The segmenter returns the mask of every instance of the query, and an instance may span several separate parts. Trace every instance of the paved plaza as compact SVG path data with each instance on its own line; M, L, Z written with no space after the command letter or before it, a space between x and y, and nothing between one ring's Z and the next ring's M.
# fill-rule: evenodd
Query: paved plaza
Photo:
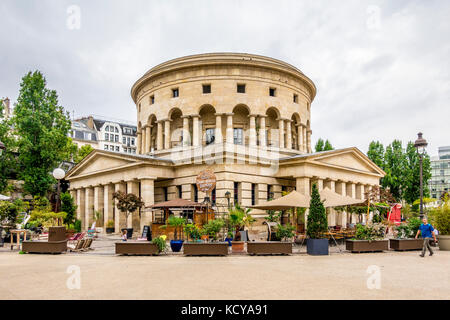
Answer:
M227 257L185 257L181 255L165 255L153 257L139 256L114 256L113 251L114 237L95 242L95 250L84 253L70 253L59 255L20 254L5 247L0 249L0 299L274 299L450 299L450 253L437 250L433 257L419 258L419 252L390 252L361 254L339 253L336 247L332 247L330 256L309 256L301 252L288 256L261 256L231 255ZM73 280L79 270L79 282ZM378 273L380 282L375 280ZM78 282L81 288L76 288Z

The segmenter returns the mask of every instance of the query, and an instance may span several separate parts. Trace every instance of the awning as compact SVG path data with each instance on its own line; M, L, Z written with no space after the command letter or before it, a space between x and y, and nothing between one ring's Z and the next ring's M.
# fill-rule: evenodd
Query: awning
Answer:
M175 199L168 201L164 202L155 204L151 206L147 206L146 208L153 209L176 208L200 208L207 207L207 204L203 203L198 203L190 200L184 199Z
M7 201L11 199L11 197L3 195L0 194L0 201Z
M259 205L251 206L251 208L265 210L286 210L297 207L300 208L309 208L310 204L310 197L302 194L296 191L293 191L287 195L277 199L270 201L264 203ZM348 196L343 196L333 191L328 188L325 188L319 192L325 207L334 207L358 204L366 201L362 199L355 199Z

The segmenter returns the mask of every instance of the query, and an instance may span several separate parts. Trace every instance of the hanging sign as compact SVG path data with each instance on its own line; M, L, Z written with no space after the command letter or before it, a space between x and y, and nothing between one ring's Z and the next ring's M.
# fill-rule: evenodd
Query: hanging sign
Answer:
M197 176L196 180L196 184L199 191L209 194L215 187L216 185L216 177L213 171L211 170L205 170L201 172Z

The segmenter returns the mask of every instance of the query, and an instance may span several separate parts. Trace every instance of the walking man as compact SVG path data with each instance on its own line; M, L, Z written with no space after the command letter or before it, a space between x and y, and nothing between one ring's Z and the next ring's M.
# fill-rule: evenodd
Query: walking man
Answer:
M424 239L423 244L422 252L419 256L424 257L427 249L427 247L430 253L429 255L432 256L433 252L430 245L430 240L433 238L436 243L436 237L434 232L434 229L431 224L428 224L427 218L423 218L423 222L420 226L418 231L415 237L417 239L419 235L420 232L423 239Z

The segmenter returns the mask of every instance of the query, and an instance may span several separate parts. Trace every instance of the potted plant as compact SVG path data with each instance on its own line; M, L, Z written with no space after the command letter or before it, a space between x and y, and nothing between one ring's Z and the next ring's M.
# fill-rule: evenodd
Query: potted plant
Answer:
M389 244L391 249L398 250L398 251L405 250L421 250L423 245L423 239L415 239L415 236L418 230L421 223L419 218L412 217L405 223L400 224L400 225L395 227L396 237L395 239L389 239Z
M169 226L174 228L174 239L170 241L170 245L172 250L172 252L180 252L183 245L184 240L181 239L182 237L181 233L183 229L183 227L186 223L185 219L181 217L176 217L172 215L167 219L167 224L160 227L161 229L165 229Z
M316 184L313 184L312 189L312 193L310 203L309 214L307 220L307 229L306 233L308 237L307 242L307 253L311 255L328 255L328 239L324 235L328 229L328 224L326 212L325 208L322 201L321 201L319 192Z
M166 235L162 235L158 237L157 237L152 240L152 244L156 245L158 251L158 255L159 254L163 252L166 252L167 248L166 241L167 236Z
M443 199L442 205L438 208L432 209L430 213L430 217L432 222L433 227L438 231L438 237L437 235L439 245L439 249L445 251L450 251L450 202L447 195Z
M125 193L121 191L113 192L113 199L118 200L116 205L119 210L126 215L126 221L128 221L128 216L144 205L144 203L141 198L131 193ZM133 228L125 228L121 230L127 230L127 238L132 238L133 232Z
M389 241L386 239L384 239L386 226L382 223L370 223L366 225L357 224L356 228L356 232L354 238L350 240L346 240L346 249L353 253L358 252L377 252L381 251L388 250L389 246Z
M185 225L184 226L184 231L187 236L188 239L192 239L193 242L199 242L202 235L202 231L204 231L196 225L194 224L187 224Z
M247 252L252 255L256 255L259 254L263 255L274 254L286 254L284 255L292 254L292 239L295 234L295 227L290 224L282 225L278 224L276 231L276 238L281 241L274 241L252 242L248 242L247 247Z
M184 254L189 256L218 255L228 255L228 243L224 242L217 242L217 235L223 227L224 227L225 223L223 219L214 219L205 224L202 229L203 233L212 239L212 241L207 243L201 242L186 242L183 247ZM198 236L197 232L195 228L190 227L188 229L191 235Z
M152 242L148 241L120 241L115 243L115 249L116 254L129 255L157 255L161 253L166 251L166 236L162 235L152 240Z
M227 237L225 239L226 243L227 241L230 247L232 246L233 234L230 230L228 233L227 231Z
M232 248L233 252L244 252L244 241L241 241L241 236L240 231L244 230L246 226L248 227L256 220L250 215L251 209L245 209L241 208L237 202L234 208L229 211L229 216L230 224L235 230L235 232L232 243Z
M106 224L106 233L109 234L114 233L115 231L114 220L108 220Z

